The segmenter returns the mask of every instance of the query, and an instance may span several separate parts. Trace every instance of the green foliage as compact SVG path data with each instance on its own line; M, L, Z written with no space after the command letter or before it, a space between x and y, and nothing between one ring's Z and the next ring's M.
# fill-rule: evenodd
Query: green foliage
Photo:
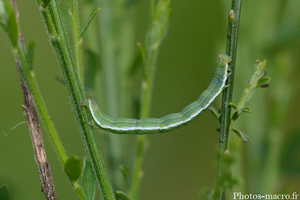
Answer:
M150 27L147 32L145 47L146 51L145 69L146 75L152 77L153 75L151 72L155 66L159 48L163 39L167 32L167 29L171 12L170 6L171 0L159 0L156 4L155 6L154 1L155 0L151 0L151 16L150 21L151 19Z
M151 8L150 27L149 27L146 35L145 48L142 45L138 44L139 48L140 48L143 65L142 71L143 75L142 85L141 92L141 106L139 116L141 118L147 118L149 117L152 93L154 82L157 58L160 45L167 31L167 29L171 12L170 6L171 0L159 0L155 5L153 0L151 0ZM137 200L139 186L141 177L141 168L143 157L145 138L144 136L138 136L136 146L135 161L133 169L133 175L131 189L131 196L133 200Z
M83 29L80 34L80 38L82 38L87 29L95 16L100 9L101 8L95 8L90 15Z
M85 96L83 88L88 92L98 93L104 91L97 86L99 78L98 73L102 73L97 60L98 52L91 50L87 51L89 65L84 82L81 78L83 65L81 60L82 36L88 36L86 31L99 8L95 9L90 16L81 32L77 31L71 46L69 40L70 36L66 33L57 0L52 0L51 5L44 10L51 0L39 0L44 3L39 5L43 14L52 43L64 72L63 82L68 87L72 101L83 135L87 150L93 165L84 159L81 182L83 191L87 199L95 199L95 185L96 179L103 199L114 199L114 193L118 199L130 199L126 193L119 191L111 193L110 182L105 169L101 155L97 150L98 146L93 137L94 133L85 127L89 118L85 116L84 109L78 106ZM278 86L272 83L270 89L277 87L276 94L270 95L267 100L272 99L270 105L262 105L262 107L270 107L268 124L275 124L276 132L280 133L280 137L275 137L271 129L266 143L256 140L267 146L264 150L275 144L282 144L284 131L289 128L281 126L287 115L294 115L294 112L290 112L285 105L289 103L296 86L287 81L292 77L286 72L293 61L282 64L274 64L274 59L280 60L284 55L286 60L290 60L288 56L291 52L286 52L282 55L274 55L275 47L281 47L283 51L287 51L286 44L292 42L299 34L299 26L292 27L292 22L296 18L292 17L286 17L290 23L285 26L277 26L278 30L273 30L268 34L270 41L259 39L259 29L248 26L256 30L254 35L257 39L254 45L263 46L265 41L273 43L268 46L268 60L271 64L273 72L278 65L283 66L277 77L272 76ZM130 63L124 62L127 67L122 72L131 81L139 66L143 65L143 86L148 86L143 89L145 98L137 102L142 105L141 116L149 115L149 110L156 62L160 45L167 32L170 10L169 6L170 1L153 1L151 5L151 17L145 47L139 44L140 51L130 58ZM33 94L39 109L43 111L45 107L41 106L41 98L34 78L34 74L32 70L34 49L34 43L30 43L27 52L17 43L17 25L12 7L7 0L0 0L0 27L7 32L14 47L14 52L20 60L23 79ZM250 108L245 106L257 89L267 87L271 79L266 76L265 66L266 61L255 63L255 72L248 84L238 105L230 102L228 106L234 109L230 119L230 130L237 134L245 142L250 142L250 137L238 129L232 127L234 122L244 113L250 113ZM283 153L280 161L283 172L295 175L299 175L299 133L296 133L293 137L287 140L283 148L275 145L275 149ZM225 187L228 191L235 183L231 176L229 169L234 163L226 151L221 158L225 163L220 169L221 173L214 190L213 196L217 198ZM53 126L46 125L50 118L44 117L46 112L40 112L40 116L45 124L51 141L63 165L67 158L58 139L53 133L55 131ZM117 54L121 54L119 49L122 40L115 40L117 36L122 35L124 31L112 23L120 20L106 15L101 17L111 20L113 28L122 34L106 31L111 27L100 27L109 34L113 42L98 51L108 51L108 54L113 53L109 49L116 43ZM142 154L144 148L143 139L138 139L136 159L137 163L135 168L132 182L137 188L133 187L133 199L136 199L136 192L140 177ZM67 174L71 181L77 180L80 174L79 161L70 157L65 165L68 170ZM72 19L72 26L79 29L77 6L77 1L72 1L67 0L69 12ZM130 188L131 184L129 169L123 164L121 168L127 188ZM121 2L130 9L139 0L128 0ZM230 21L233 22L239 17L237 13L230 11L229 16ZM271 158L265 153L267 164L276 154L272 149L269 153ZM220 121L220 114L216 109L210 108L213 115ZM291 1L280 1L284 10ZM272 23L280 18L283 12L276 16L272 16ZM7 185L0 188L0 198L6 199L1 196L2 192L7 190ZM207 190L205 197L211 200L212 194ZM115 15L123 14L124 10L116 9ZM118 60L117 64L123 63L122 59L112 56L111 58ZM265 171L274 172L276 168L272 166ZM262 54L260 47L256 47L255 52ZM112 68L112 65L101 65L102 68L108 67ZM111 144L111 149L120 147ZM259 8L257 14L250 17L254 18L259 15ZM274 138L280 142L272 144ZM267 180L274 176L270 173ZM93 43L99 43L93 37ZM74 183L74 188L81 186ZM244 57L243 62L250 60ZM253 132L247 131L251 136ZM124 80L119 82L124 85ZM123 101L123 96L118 95ZM251 57L252 52L247 56ZM102 59L107 59L103 55ZM285 80L287 84L282 84ZM276 160L272 164L276 165ZM279 181L270 181L274 183Z
M9 2L8 0L0 0L0 27L7 32L12 43L14 47L16 47L18 42L18 29L16 21L15 16L14 10L12 6Z
M85 157L84 160L82 174L82 178L81 182L82 186L82 189L87 200L93 200L95 197L96 183L94 175L92 169L91 163Z
M237 134L244 142L249 142L252 140L249 138L250 137L246 135L246 134L239 130L235 128L231 128L231 130Z
M82 167L80 158L76 156L70 156L67 160L65 164L64 169L67 175L71 181L76 181L79 177L81 175L81 171Z
M129 196L125 193L121 191L115 191L115 192L117 199L118 200L131 200Z
M232 115L231 117L230 130L237 134L244 142L251 142L250 137L243 132L237 129L232 127L232 126L242 113L250 113L251 111L252 110L248 107L244 107L246 102L250 100L254 93L255 89L260 88L261 88L269 83L271 79L270 77L266 77L266 71L264 70L266 63L266 59L262 62L258 60L257 60L254 65L255 71L251 79L248 83L246 87L238 104L238 105L232 102L229 103L229 106L235 110ZM219 121L221 123L220 118L221 120L220 115L216 110L211 105L209 109L211 112Z
M81 160L76 156L70 156L67 160L65 164L64 169L66 173L70 180L71 181L76 181L79 177L81 174L81 167L82 169Z

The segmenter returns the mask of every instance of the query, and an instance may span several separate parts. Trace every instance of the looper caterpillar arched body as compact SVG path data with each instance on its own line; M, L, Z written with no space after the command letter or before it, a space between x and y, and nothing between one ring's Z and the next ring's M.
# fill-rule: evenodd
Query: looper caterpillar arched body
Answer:
M212 79L207 89L200 95L198 99L185 107L181 112L177 113L170 114L160 118L145 118L141 119L119 118L114 118L104 113L98 104L93 98L89 97L84 101L82 102L82 106L88 107L91 114L95 122L96 127L105 130L115 133L122 134L145 134L161 132L167 132L180 127L186 125L192 121L204 111L214 100L222 91L225 86L225 84L228 74L228 65L231 61L230 57L226 55L221 54L217 57L216 64L214 70Z

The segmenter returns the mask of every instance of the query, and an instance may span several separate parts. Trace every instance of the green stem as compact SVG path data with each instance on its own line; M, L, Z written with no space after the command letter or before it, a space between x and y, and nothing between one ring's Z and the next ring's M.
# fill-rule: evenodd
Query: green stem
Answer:
M49 6L45 9L39 4L44 18L46 23L47 28L50 35L51 41L59 60L67 85L78 122L80 126L88 153L90 157L93 168L100 191L103 200L111 200L116 199L107 173L105 167L104 163L97 144L93 130L86 124L90 119L86 110L79 105L85 98L81 82L78 73L77 69L74 65L73 58L70 50L70 46L67 39L66 33L61 16L60 10L58 5L57 0L52 0Z
M146 139L146 135L138 135L137 138L136 146L135 161L133 171L133 179L131 193L132 200L136 200L138 195L138 191L142 174L141 170L143 158L144 150L144 144ZM140 118L148 118L150 113L151 98L154 79L154 69L156 64L156 60L153 56L150 60L149 67L153 69L150 72L148 78L142 82L142 96L141 105L142 105L140 113Z
M99 46L101 62L101 70L98 70L98 74L96 79L104 81L100 84L96 84L95 89L98 99L104 94L103 100L105 100L108 114L115 117L120 117L120 105L119 103L122 98L119 93L120 89L121 73L118 66L117 62L119 59L119 53L122 54L122 52L118 46L120 45L119 38L119 34L124 34L119 28L119 19L116 17L122 13L119 6L118 1L102 0L100 5L101 9L101 15L98 15ZM112 181L114 185L118 190L122 190L122 175L119 167L122 163L122 142L120 136L113 134L108 134L107 137L107 159L109 168L111 173ZM100 87L102 83L104 87Z
M226 52L227 55L231 57L232 60L229 65L229 69L230 69L232 74L227 79L226 83L230 87L225 88L223 92L222 98L221 117L220 122L221 126L219 142L219 152L218 165L217 180L221 177L223 172L222 172L224 164L225 164L223 155L228 148L228 138L230 123L231 113L231 109L229 104L232 100L234 77L237 48L238 34L242 0L232 0L232 4L230 14L229 12L228 34ZM223 187L218 199L221 200L225 200L225 191Z
M147 33L145 51L146 55L141 55L145 58L145 62L143 68L143 78L141 90L141 105L140 118L148 118L150 113L151 100L155 74L156 66L157 59L160 45L166 33L168 25L170 14L170 6L171 0L159 0L155 6L153 0L151 2L151 22L150 27ZM137 138L135 160L133 171L133 179L132 183L131 194L132 200L136 200L138 196L138 191L142 174L141 170L143 158L144 150L144 145L146 137L142 135L136 137Z
M71 14L72 22L73 36L75 53L76 63L76 67L78 74L78 76L81 82L83 88L83 73L82 54L82 37L80 37L79 32L78 6L78 0L72 0L72 10Z

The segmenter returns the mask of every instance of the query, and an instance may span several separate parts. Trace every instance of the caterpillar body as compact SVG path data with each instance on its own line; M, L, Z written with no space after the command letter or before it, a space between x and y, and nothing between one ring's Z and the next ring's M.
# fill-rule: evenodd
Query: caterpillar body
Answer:
M216 66L215 66L212 79L207 89L200 95L198 99L185 107L181 112L177 113L170 114L160 118L145 118L141 119L121 118L115 118L105 114L98 104L93 98L89 97L80 105L88 107L97 128L120 134L146 134L162 132L167 132L180 127L189 123L202 113L214 100L222 91L225 85L226 80L228 75L228 65L231 61L230 57L226 55L220 54L216 60Z

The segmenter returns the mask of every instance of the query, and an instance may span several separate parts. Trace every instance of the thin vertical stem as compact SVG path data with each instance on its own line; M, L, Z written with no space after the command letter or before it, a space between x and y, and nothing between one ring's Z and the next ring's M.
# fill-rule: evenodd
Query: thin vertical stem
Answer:
M150 113L151 100L155 74L157 58L158 56L159 48L163 39L166 34L167 29L170 15L171 12L170 7L171 0L159 0L155 5L153 0L151 2L151 22L150 27L147 33L146 39L145 50L145 62L143 70L143 76L141 98L141 105L140 118L148 118ZM144 150L144 145L146 137L140 134L137 138L135 160L133 172L133 178L131 190L131 194L132 200L136 200L138 196L138 191L140 183L142 173L141 169L142 165Z
M229 65L229 69L231 70L231 74L227 79L226 83L230 87L225 88L223 92L222 98L221 117L220 123L221 125L220 135L219 142L219 149L218 168L218 172L217 179L220 179L224 168L224 156L223 156L225 152L228 148L228 138L230 122L231 113L231 109L229 105L232 99L234 80L237 46L239 26L240 15L241 11L241 6L242 0L232 0L231 10L229 14L228 33L227 37L227 41L226 54L231 57L232 61ZM224 188L223 188L218 198L220 200L225 200L225 192Z
M79 78L81 82L82 85L83 83L83 75L82 56L82 39L79 34L79 21L78 16L79 18L78 11L78 0L72 0L72 12L71 10L72 26L73 34L74 46L75 54L76 66ZM82 86L83 88L83 85Z
M50 35L51 42L58 57L67 85L75 112L78 123L79 123L86 147L87 147L87 152L91 160L92 165L95 175L100 191L103 200L114 200L115 196L105 167L103 159L101 154L93 131L86 122L90 120L88 114L87 110L81 107L80 104L85 98L83 87L79 77L79 73L76 68L74 63L72 54L70 48L70 46L62 18L61 13L57 0L52 0L47 8L44 8L39 0L38 0L43 16L45 20L48 31Z
M55 189L51 173L50 164L46 156L46 152L44 146L43 139L40 127L37 110L33 100L32 94L30 92L27 88L22 78L20 67L20 62L17 56L15 54L15 60L17 67L18 75L22 91L24 102L22 105L27 122L28 127L33 147L35 159L39 170L39 173L42 186L41 187L42 192L44 193L47 200L57 200ZM19 23L19 15L16 2L15 0L11 0L11 5L12 3L15 13L15 17L18 28L18 40L20 45L25 49L25 43L23 35L20 30ZM56 151L59 153L61 151ZM60 141L57 142L60 143Z

